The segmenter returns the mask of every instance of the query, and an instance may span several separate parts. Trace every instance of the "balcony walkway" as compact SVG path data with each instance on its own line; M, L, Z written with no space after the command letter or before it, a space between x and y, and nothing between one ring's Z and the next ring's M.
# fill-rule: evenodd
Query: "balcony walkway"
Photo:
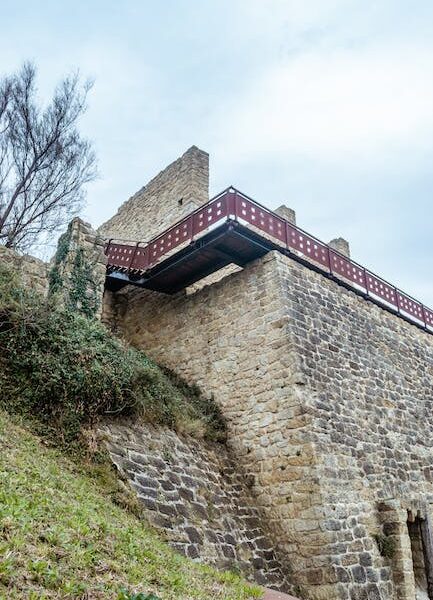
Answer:
M229 188L156 237L147 242L134 242L112 239L106 244L107 266L106 288L114 292L129 284L172 295L229 264L233 263L241 267L272 250L276 250L316 271L428 332L433 334L433 311L383 279L233 188Z

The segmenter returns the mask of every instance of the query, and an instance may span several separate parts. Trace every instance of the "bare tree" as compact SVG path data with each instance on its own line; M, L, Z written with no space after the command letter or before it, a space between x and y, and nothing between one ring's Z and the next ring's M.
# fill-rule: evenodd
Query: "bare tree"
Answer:
M96 177L96 160L91 144L80 136L76 123L86 108L86 96L91 87L90 82L81 86L78 75L67 77L56 88L52 101L45 109L41 109L37 100L35 83L36 71L34 65L26 62L19 73L0 81L0 244L19 249L28 248L35 244L42 234L51 233L58 229L78 211L84 200L84 185Z

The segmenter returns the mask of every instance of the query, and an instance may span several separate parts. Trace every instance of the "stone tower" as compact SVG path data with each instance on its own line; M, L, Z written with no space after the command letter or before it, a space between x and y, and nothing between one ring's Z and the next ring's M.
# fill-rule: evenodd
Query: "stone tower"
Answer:
M124 338L216 399L228 422L228 444L237 459L238 470L249 480L256 505L271 534L274 546L287 565L293 583L303 598L313 600L415 600L416 590L432 594L430 520L433 508L433 336L312 268L274 250L219 281L196 290L182 291L172 296L129 286L106 296L106 318L112 320ZM105 237L148 239L208 199L208 156L194 146L122 206L113 218L99 230Z

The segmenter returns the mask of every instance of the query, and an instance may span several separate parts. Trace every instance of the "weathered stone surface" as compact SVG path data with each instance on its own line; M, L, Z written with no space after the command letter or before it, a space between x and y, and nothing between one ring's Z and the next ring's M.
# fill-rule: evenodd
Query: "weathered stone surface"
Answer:
M433 495L431 479L432 427L433 337L313 271L275 252L244 269L191 295L164 296L147 291L127 289L115 299L119 306L117 326L125 338L215 397L228 421L228 442L237 459L237 468L248 477L251 493L270 530L273 547L287 558L293 582L300 585L304 596L315 600L354 597L412 600L415 594L410 545L406 522L408 509L430 511ZM384 532L397 539L398 552L392 561L381 556L374 536ZM259 537L253 527L246 535L251 541ZM379 508L392 502L387 512Z
M297 600L294 596L290 596L286 594L274 591L275 590L265 590L265 596L264 594L263 600Z
M288 580L288 566L281 564L266 531L266 522L262 521L240 473L235 467L233 459L223 444L205 443L186 436L181 437L170 430L147 425L125 428L112 421L101 428L113 461L137 492L148 519L154 526L163 530L166 537L176 550L191 558L207 562L222 568L237 568L252 580L270 585L280 590L291 590Z
M285 205L281 205L273 211L285 219L290 223L296 225L296 215L295 211L291 208L290 208Z
M209 157L207 153L193 146L178 159L172 163L162 171L119 208L117 214L99 228L97 233L106 238L120 238L147 241L206 202L208 198L209 180Z
M104 319L123 337L215 398L227 419L229 452L236 457L235 465L226 464L220 473L213 466L206 470L206 497L201 490L205 475L194 461L186 468L156 452L144 451L144 462L133 462L125 442L110 450L142 497L155 524L171 530L173 544L189 556L219 561L220 566L236 562L248 571L253 568L256 580L271 585L282 582L281 560L305 600L415 600L415 585L411 542L407 524L408 516L423 518L432 513L433 495L432 437L433 337L307 267L274 252L241 270L230 265L174 297L128 288L115 295L107 293L104 300ZM147 240L207 200L208 156L194 146L129 200L100 230L102 235ZM382 556L378 546L382 535L394 549L391 557ZM339 238L329 245L349 256L348 243ZM157 487L139 484L138 475L157 481ZM293 222L295 213L282 206L278 211ZM190 447L191 454L203 457L204 445Z
M348 241L343 238L339 237L339 238L332 239L328 244L330 247L337 251L341 254L349 258L350 258L350 246Z
M18 275L20 280L27 289L30 289L41 295L46 296L48 289L48 265L38 258L28 255L19 255L14 251L3 246L0 246L0 262L14 270Z
M59 302L69 303L71 291L74 285L73 278L74 268L77 264L77 254L82 259L85 270L83 277L86 281L86 289L83 293L92 297L92 304L95 308L93 315L99 318L101 314L106 270L106 258L104 252L104 242L88 224L78 218L74 218L69 225L65 239L67 239L67 246L62 253L63 259L56 264L54 257L49 264L35 257L28 255L21 255L0 245L0 263L6 264L16 272L22 284L26 287L45 297L48 295L53 266L56 266L57 288L56 294ZM75 307L80 309L80 304L78 300Z
M51 280L54 268L58 283L55 287L51 286L51 291L55 290L59 302L63 302L75 309L82 310L89 316L101 317L103 302L102 304L106 272L106 257L104 253L104 240L92 229L91 225L76 217L70 223L67 231L59 240L59 245L66 244L60 260L55 256L50 262ZM75 288L77 276L83 279L79 284L82 297L76 298Z

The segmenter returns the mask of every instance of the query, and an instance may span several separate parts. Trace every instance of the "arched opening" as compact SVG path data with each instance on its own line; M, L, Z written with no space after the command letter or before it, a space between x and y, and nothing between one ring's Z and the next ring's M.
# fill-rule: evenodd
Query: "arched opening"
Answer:
M411 547L413 570L415 580L416 594L416 600L433 600L433 591L431 583L431 577L433 561L432 548L433 548L430 527L428 519L421 518L419 514L416 515L409 510L407 523Z

